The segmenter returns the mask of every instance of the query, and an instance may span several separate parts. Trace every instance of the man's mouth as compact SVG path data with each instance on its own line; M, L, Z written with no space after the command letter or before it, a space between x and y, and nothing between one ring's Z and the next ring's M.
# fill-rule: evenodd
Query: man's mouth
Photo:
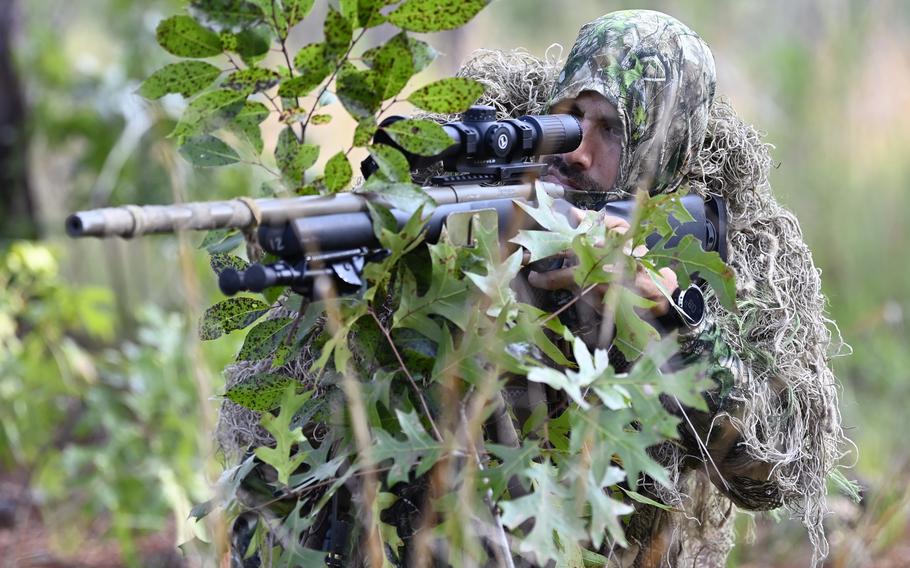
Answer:
M578 190L579 188L568 179L560 173L556 167L550 166L546 174L543 179L543 181L547 181L561 185L565 187Z

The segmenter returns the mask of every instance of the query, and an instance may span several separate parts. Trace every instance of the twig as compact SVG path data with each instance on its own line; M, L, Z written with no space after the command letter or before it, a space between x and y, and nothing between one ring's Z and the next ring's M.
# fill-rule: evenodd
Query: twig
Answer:
M443 438L434 420L427 404L420 390L405 364L389 333L380 321L373 310L369 309L368 311L386 338L401 368L415 392L418 398L432 428L437 441L442 442Z
M341 62L345 61L356 43L363 37L367 30L366 28L363 28L356 38L353 39L344 55L340 58L339 62L335 67L328 79L320 90L302 126L302 137L304 134L309 124L310 118L314 112L320 100L336 76L342 65Z

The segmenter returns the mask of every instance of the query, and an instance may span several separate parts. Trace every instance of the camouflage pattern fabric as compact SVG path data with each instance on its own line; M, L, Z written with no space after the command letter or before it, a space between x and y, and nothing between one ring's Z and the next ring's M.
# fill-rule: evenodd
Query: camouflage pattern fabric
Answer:
M709 48L697 34L677 20L663 13L645 10L630 10L611 13L583 26L549 98L550 106L562 100L577 97L582 91L594 91L604 96L617 109L625 134L617 183L610 191L617 198L630 196L639 188L646 188L652 195L677 189L702 145L716 85L714 60Z

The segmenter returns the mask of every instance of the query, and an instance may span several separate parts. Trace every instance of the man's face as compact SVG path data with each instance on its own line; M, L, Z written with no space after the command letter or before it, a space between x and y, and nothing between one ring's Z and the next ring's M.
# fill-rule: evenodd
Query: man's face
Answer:
M617 110L603 95L593 91L583 91L577 98L561 100L551 108L551 112L570 114L580 119L583 135L582 141L578 148L572 152L545 158L550 167L545 180L584 191L597 192L607 192L612 190L618 175L623 139L623 129Z

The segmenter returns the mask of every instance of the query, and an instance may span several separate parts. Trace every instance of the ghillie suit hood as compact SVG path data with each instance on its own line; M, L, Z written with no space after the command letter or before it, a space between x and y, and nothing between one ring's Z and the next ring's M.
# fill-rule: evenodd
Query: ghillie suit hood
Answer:
M616 57L615 65L632 64L607 81L602 75L597 91L612 99L624 117L628 143L624 146L622 174L615 188L617 195L633 192L640 186L659 193L685 186L698 193L720 195L727 203L729 260L736 274L738 314L727 313L710 297L708 307L724 340L742 363L733 367L735 386L732 395L740 402L743 410L730 418L750 459L775 464L770 475L780 489L784 505L806 524L818 557L828 552L821 523L825 508L825 479L840 457L845 441L840 425L836 382L827 362L834 355L819 275L794 216L775 201L767 178L771 166L770 149L754 127L742 122L726 99L713 99L713 60L703 43L692 31L666 16L644 11L619 13L624 22L672 20L666 26L682 26L687 32L672 34L685 38L683 52L696 55L706 66L710 60L711 80L690 89L680 89L666 105L641 106L632 93L642 93L653 87L649 78L656 69L643 57ZM598 76L585 64L563 74L559 57L549 53L543 61L523 51L504 52L483 50L474 53L457 74L482 82L487 90L478 103L496 107L501 118L546 113L552 102L584 91L581 75ZM687 511L675 528L684 548L691 549L693 541L718 542L718 555L707 554L722 565L732 543L730 502L708 483L694 486L679 477L678 491L661 497ZM241 456L249 447L270 443L269 435L258 426L259 415L226 400L222 408L217 438L228 455ZM270 361L236 363L225 371L228 388L270 368ZM314 380L304 372L313 356L305 353L279 371L312 386ZM681 99L689 104L686 124L672 127L661 122ZM584 27L605 38L616 38L618 24L600 20ZM701 549L685 553L703 565L715 565ZM594 48L581 44L572 49L571 59ZM690 58L687 54L674 72L686 69ZM617 76L630 83L621 90L615 82ZM722 527L725 533L708 534L710 527ZM641 75L628 74L640 65ZM433 116L439 120L451 120L453 116ZM287 317L277 312L269 317Z

